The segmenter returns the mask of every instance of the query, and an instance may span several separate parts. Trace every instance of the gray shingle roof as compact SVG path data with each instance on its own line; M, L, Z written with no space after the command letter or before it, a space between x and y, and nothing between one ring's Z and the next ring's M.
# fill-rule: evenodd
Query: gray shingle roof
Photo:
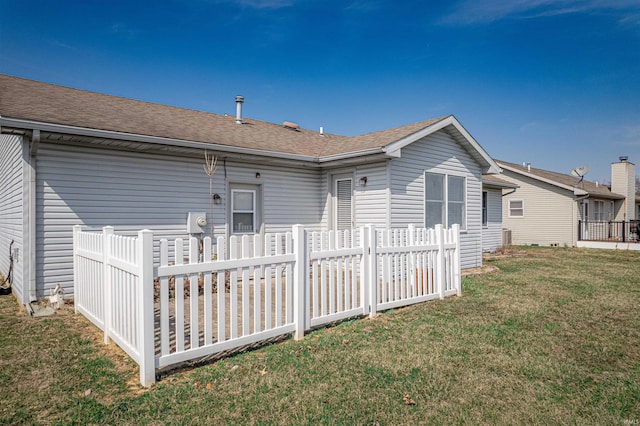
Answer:
M343 154L381 147L418 131L449 116L447 116L386 130L353 137L328 134L321 136L318 132L302 129L295 131L276 124L243 117L243 125L237 124L234 116L216 114L91 92L0 74L0 117L119 132L158 137L216 144L224 146L315 157Z
M586 191L591 196L610 199L623 199L625 196L615 193L613 193L608 186L589 181L584 178L581 182L579 178L569 174L564 174L531 167L530 170L525 166L500 160L495 161L502 167L507 166L512 169L514 169L520 173L548 180L562 185L571 187Z

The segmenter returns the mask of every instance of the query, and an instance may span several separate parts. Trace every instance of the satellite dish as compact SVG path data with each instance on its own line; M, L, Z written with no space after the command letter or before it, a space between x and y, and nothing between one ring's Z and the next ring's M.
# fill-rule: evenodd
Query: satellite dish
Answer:
M571 172L572 175L576 177L578 177L582 179L587 173L589 171L589 167L585 165L578 167L573 169Z
M582 183L585 175L589 171L589 167L585 165L582 166L574 168L571 172L572 175L580 178L576 186Z

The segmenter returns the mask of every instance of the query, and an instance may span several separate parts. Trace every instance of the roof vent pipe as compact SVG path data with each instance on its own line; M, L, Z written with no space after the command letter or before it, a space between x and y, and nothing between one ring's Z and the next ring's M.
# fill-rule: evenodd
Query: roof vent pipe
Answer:
M531 163L529 162L527 162L527 169L529 173L531 170Z
M242 104L244 101L244 97L242 96L236 96L235 101L236 99L236 123L238 124L242 124Z
M319 132L320 136L324 136L324 130L322 126L321 125L320 130Z

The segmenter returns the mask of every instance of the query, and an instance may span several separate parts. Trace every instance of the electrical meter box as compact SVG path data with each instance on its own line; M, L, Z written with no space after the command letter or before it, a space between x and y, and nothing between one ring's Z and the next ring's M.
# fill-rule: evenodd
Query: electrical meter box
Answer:
M202 212L189 212L187 220L187 230L188 234L201 234L205 232L205 228L207 224L206 213Z

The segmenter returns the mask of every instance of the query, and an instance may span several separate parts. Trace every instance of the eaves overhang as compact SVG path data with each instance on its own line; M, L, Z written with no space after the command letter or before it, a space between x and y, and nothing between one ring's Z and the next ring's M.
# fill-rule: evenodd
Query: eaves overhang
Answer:
M255 149L218 144L211 142L194 141L145 135L107 130L86 128L73 126L19 119L0 116L0 127L12 128L30 130L39 130L42 132L47 132L115 140L146 143L160 145L168 145L188 148L203 149L228 153L251 155L313 163L318 163L318 158L314 156L287 153Z
M568 185L549 179L530 173L511 167L502 163L498 163L502 168L526 177L542 182L564 189L571 192L577 196L581 196L588 195L589 191Z
M482 182L482 186L485 187L503 189L515 189L520 187L520 186L514 183L508 182L503 182L487 181L483 180Z

